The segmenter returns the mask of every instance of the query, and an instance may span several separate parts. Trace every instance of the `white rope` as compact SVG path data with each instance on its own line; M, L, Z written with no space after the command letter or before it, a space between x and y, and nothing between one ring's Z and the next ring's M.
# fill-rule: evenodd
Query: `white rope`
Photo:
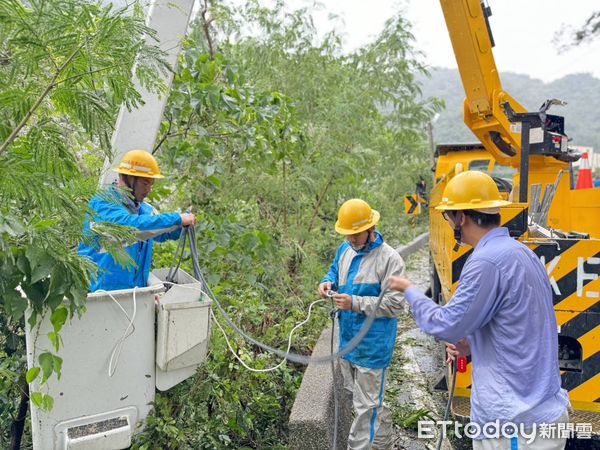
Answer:
M126 339L134 333L135 329L134 323L137 309L136 292L137 287L133 287L133 313L131 317L109 291L103 290L98 290L94 293L102 293L108 295L124 314L128 321L128 324L122 337L118 340L113 348L109 361L108 376L112 377L115 373L123 346ZM225 331L217 319L211 308L211 315L224 337L228 348L231 353L247 370L258 373L263 373L276 370L284 364L291 349L293 335L296 330L307 323L310 319L313 306L319 303L326 301L328 299L320 299L313 302L309 305L308 313L306 319L296 325L290 332L288 339L288 344L285 357L275 366L263 369L256 369L249 366L240 358L233 348ZM191 286L187 286L165 281L162 283L202 292L202 289Z
M137 287L133 287L133 312L131 318L118 301L114 297L111 293L105 290L98 290L94 293L103 293L108 295L121 310L129 322L121 338L118 340L113 348L109 361L108 372L108 376L112 377L115 373L123 346L125 340L135 332L135 327L134 323L136 315L137 309L136 293Z
M258 373L270 372L276 370L284 364L290 351L292 342L292 337L295 331L309 321L313 306L318 303L326 301L328 299L320 299L311 303L309 307L308 314L305 320L296 325L291 331L288 338L288 343L286 355L277 365L269 368L261 369L256 369L249 366L239 357L231 345L225 331L218 321L214 313L211 308L211 315L224 337L229 350L232 354L247 370ZM202 289L191 286L187 286L165 281L164 284L169 284L183 288L195 290L203 293Z
M252 372L260 373L273 371L279 368L285 363L287 359L287 355L291 348L292 336L296 329L307 323L310 318L312 307L317 303L325 301L325 299L321 299L311 303L307 317L304 321L295 326L291 331L289 335L288 344L286 355L277 365L270 368L260 369L255 369L247 365L237 354L233 349L224 330L219 323L216 318L216 317L211 309L211 315L217 325L221 331L226 341L228 347L230 351L237 360L248 370Z
M229 316L212 291L205 279L199 266L196 244L195 230L194 226L185 227L182 236L189 234L190 240L190 248L194 272L194 276L202 285L206 293L215 304L230 327L247 341L270 353L276 354L285 359L306 365L310 363L323 363L332 361L349 354L363 339L369 331L373 323L376 319L375 313L369 314L358 332L347 344L344 348L338 350L335 354L327 356L308 357L304 355L291 352L285 352L259 341L251 336L243 330L239 328ZM387 291L387 284L383 284L375 306L375 310L379 308L384 296Z

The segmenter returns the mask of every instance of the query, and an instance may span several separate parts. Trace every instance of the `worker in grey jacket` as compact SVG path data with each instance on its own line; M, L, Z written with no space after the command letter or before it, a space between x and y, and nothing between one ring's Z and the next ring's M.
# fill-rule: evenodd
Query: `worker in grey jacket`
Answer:
M390 276L398 276L404 273L404 262L398 253L384 241L382 236L374 229L381 215L361 199L350 199L341 206L335 228L338 233L345 235L347 239L339 248L329 271L319 284L319 295L325 298L330 290L337 291L333 296L337 308L340 331L340 351L358 334L368 315L376 317L368 332L357 346L340 360L345 389L352 393L354 417L348 440L348 449L356 450L371 449L390 449L392 443L390 411L383 401L388 367L391 361L396 337L398 313L404 311L401 294L394 292L385 293L378 308L377 304L381 289L385 287Z

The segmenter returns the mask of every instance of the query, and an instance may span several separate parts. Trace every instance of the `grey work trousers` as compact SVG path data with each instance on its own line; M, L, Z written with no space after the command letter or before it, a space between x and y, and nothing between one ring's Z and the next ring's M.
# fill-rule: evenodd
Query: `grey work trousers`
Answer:
M473 440L473 450L564 450L566 443L566 437L561 437L554 433L550 436L543 436L539 434L529 443L521 436L510 438L487 439L481 440ZM560 423L569 423L568 411L565 411L557 421L553 425ZM552 427L555 432L558 427Z
M355 365L344 359L340 359L340 366L344 381L344 388L352 394L354 418L348 439L348 450L387 450L392 448L392 423L390 410L383 401L388 369L371 369Z

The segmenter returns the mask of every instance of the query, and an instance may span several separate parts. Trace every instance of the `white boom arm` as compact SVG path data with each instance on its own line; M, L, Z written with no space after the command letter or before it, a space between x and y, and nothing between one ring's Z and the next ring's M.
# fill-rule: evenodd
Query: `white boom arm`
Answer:
M157 94L149 92L145 89L135 80L136 88L142 97L143 104L130 112L123 104L120 110L112 140L113 160L106 160L101 178L101 186L107 186L116 180L116 174L110 170L114 160L118 162L126 152L133 149L141 149L152 151L159 129L168 94L161 97ZM194 5L194 0L154 0L149 9L146 22L148 26L156 30L160 48L166 52L166 60L174 70L177 64L177 59L181 49L181 42L186 33ZM174 73L168 73L163 79L168 91L172 83Z

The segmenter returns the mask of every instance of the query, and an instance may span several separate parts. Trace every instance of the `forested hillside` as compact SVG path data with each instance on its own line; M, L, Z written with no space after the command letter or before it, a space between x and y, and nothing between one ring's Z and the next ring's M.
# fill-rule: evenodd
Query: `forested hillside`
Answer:
M579 74L569 75L549 83L521 74L500 72L501 79L505 90L530 111L536 111L546 99L556 98L568 102L566 106L552 108L550 112L565 117L566 132L572 140L571 145L589 146L600 149L600 112L597 106L600 102L600 80L589 74ZM464 92L457 70L437 68L430 71L430 76L419 77L422 87L424 98L435 97L445 100L445 108L434 125L434 140L439 143L444 142L466 142L474 140L474 136L463 123L462 108Z

